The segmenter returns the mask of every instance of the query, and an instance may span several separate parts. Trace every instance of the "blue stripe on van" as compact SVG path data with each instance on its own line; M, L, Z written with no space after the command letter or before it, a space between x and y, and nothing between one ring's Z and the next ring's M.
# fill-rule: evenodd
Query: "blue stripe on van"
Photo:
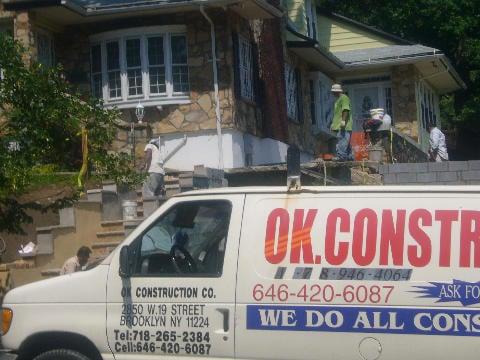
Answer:
M480 309L476 310L459 309L455 310L450 309L375 307L323 306L288 306L266 305L247 305L247 329L252 330L312 331L325 332L343 332L376 333L433 335L468 336L480 336Z

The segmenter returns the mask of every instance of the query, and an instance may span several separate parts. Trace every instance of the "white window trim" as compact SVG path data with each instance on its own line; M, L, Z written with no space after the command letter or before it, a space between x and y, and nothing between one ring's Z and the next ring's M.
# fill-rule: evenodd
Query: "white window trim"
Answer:
M174 25L170 26L156 26L133 28L111 31L93 35L89 37L90 42L90 46L101 45L102 67L102 92L105 108L117 107L118 109L135 107L139 101L146 105L153 106L157 105L184 104L190 103L189 92L173 92L171 40L171 35L179 35L186 36L187 28L185 25ZM164 58L164 63L166 83L166 93L150 94L150 89L148 55L146 43L149 37L156 36L163 36ZM127 39L140 39L141 65L143 95L129 95L127 70L126 61L126 48L125 44ZM107 42L118 41L120 54L120 65L122 94L121 98L110 99L109 93L108 82L106 47ZM188 61L183 65L188 66Z
M242 35L238 35L238 48L239 46L238 54L239 58L238 60L240 76L240 91L241 97L245 100L253 102L255 101L255 96L253 82L253 51L251 42ZM245 59L242 53L243 46L247 47L248 55L248 60L245 64L244 62ZM245 88L244 80L248 81L247 82L247 88Z
M421 81L416 81L415 86L416 99L417 111L418 129L420 134L419 141L422 147L425 151L428 150L429 143L428 138L428 129L423 125L428 125L428 121L431 119L426 119L426 124L424 124L424 120L422 117L422 110L423 96L426 92L428 96L428 104L436 118L436 123L439 128L441 124L439 101L439 96L437 93L427 82L420 80Z

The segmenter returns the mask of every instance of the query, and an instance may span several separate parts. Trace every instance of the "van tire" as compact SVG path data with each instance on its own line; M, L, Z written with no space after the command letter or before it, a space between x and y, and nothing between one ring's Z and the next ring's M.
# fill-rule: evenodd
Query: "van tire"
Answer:
M54 350L51 350L40 354L33 359L34 360L90 360L88 357L76 351L71 350L67 349L58 349Z

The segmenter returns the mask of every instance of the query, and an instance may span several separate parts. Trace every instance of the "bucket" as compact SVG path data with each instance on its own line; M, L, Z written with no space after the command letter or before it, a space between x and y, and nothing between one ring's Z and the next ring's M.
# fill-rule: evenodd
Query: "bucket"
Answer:
M126 220L134 220L136 219L137 207L137 202L135 201L130 200L126 200L122 202L123 214L123 219Z
M367 140L366 140L364 132L353 132L351 136L351 140L350 142L354 156L355 160L357 161L361 161L368 158L368 149L367 151L368 144Z
M370 161L381 162L383 159L383 148L379 147L372 147L368 149L368 156Z

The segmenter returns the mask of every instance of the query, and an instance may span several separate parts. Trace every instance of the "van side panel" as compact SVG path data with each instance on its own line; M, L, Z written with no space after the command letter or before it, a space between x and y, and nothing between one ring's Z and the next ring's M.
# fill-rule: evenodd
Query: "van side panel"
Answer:
M451 359L459 356L463 359L477 359L480 347L480 193L454 193L443 191L422 194L405 191L346 193L332 191L318 194L249 194L246 199L240 246L237 288L237 306L236 357L244 359L345 359L350 358L381 359Z

